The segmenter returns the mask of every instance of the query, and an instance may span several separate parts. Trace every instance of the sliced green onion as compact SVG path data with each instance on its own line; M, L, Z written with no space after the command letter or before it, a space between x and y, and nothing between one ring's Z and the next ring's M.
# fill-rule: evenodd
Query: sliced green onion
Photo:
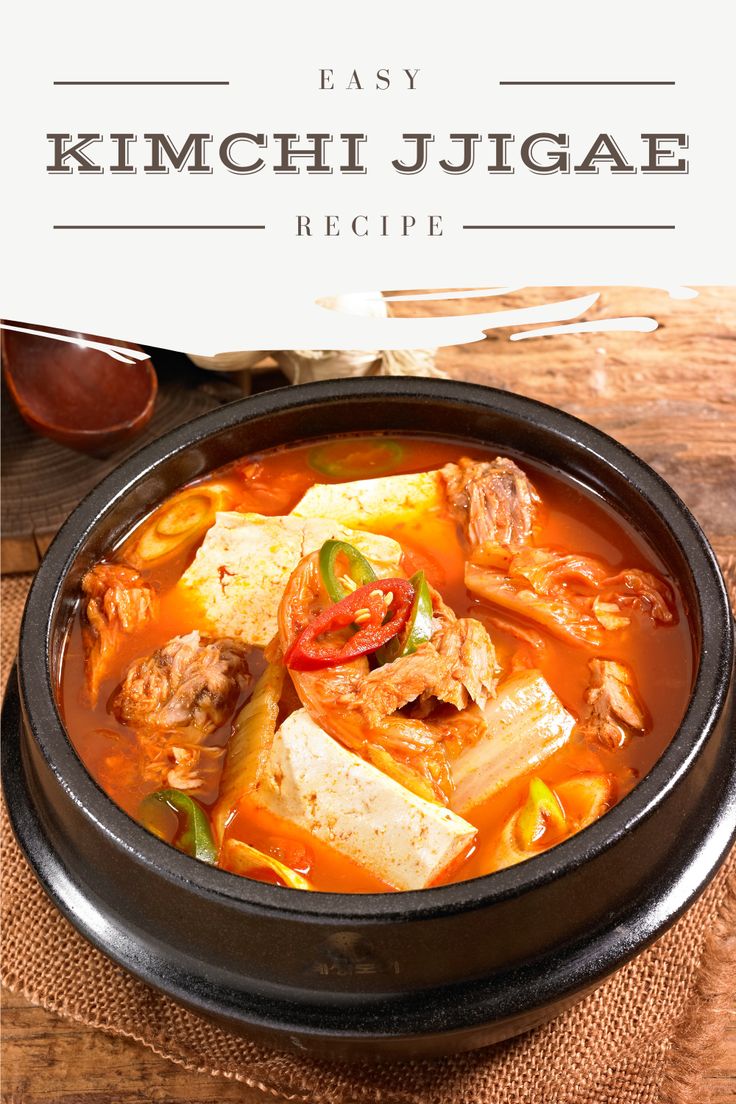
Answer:
M331 478L348 481L382 474L395 468L402 458L405 449L395 441L380 437L363 437L338 439L315 447L308 455L308 462L312 469ZM382 459L365 458L365 453L368 448L373 454L379 449L384 450L386 456ZM358 455L354 457L350 452L351 446Z
M246 876L255 871L266 869L271 871L283 881L285 885L291 888L306 890L313 890L313 885L309 880L280 861L239 840L231 838L225 843L225 857L228 867L232 868L233 872Z
M379 663L383 665L401 657L411 654L416 651L419 645L431 639L433 628L433 607L431 595L423 570L419 570L410 580L415 592L415 596L404 633L390 641L376 653Z
M562 832L566 826L566 819L558 797L538 776L531 778L527 801L519 813L516 824L516 832L519 842L528 852L544 833L548 825Z
M339 580L336 570L336 561L339 555L344 556L348 563L347 573L357 587L375 581L377 577L369 561L351 544L337 540L328 540L323 545L319 554L319 565L321 577L332 603L340 602L350 592Z
M168 805L178 814L180 827L174 845L180 850L202 861L213 864L217 861L217 849L214 842L207 815L200 805L190 796L175 789L166 789L147 795L141 804L140 811L144 826L149 827L146 823L146 813L154 811L155 803ZM157 834L151 826L152 831Z

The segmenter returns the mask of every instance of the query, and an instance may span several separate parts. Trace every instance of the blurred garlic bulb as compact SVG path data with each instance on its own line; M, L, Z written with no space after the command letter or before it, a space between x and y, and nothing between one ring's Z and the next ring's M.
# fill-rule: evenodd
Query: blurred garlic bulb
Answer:
M328 351L306 350L284 350L272 354L279 366L292 383L300 383L322 379L375 374L371 371L377 364L382 353L375 351Z
M255 369L260 362L270 355L267 351L238 351L232 352L219 353L213 356L205 356L189 354L189 358L194 364L203 369L225 372L236 372Z
M282 370L293 384L323 379L356 376L404 375L446 377L446 373L435 366L435 349L420 349L416 350L358 351L283 351L272 354Z
M437 367L435 361L436 349L418 349L406 350L390 350L384 351L380 354L381 360L377 375L399 375L429 376L448 378L447 373Z

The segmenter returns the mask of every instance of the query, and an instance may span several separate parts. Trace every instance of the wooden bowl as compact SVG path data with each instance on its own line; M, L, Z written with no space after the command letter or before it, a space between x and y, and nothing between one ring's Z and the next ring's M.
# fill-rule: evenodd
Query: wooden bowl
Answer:
M6 383L22 417L34 431L72 449L97 456L105 456L136 435L152 417L157 390L157 377L150 359L127 364L116 360L101 350L80 344L56 340L54 334L67 335L67 331L48 330L49 337L3 329L0 333L2 340L3 367ZM82 334L72 334L76 338L92 341L101 339ZM139 346L121 343L133 350L139 350Z

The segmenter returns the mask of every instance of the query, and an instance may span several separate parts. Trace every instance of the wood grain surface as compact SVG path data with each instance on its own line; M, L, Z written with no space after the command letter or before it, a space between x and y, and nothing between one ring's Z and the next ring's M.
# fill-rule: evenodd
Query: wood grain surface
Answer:
M586 319L643 314L656 318L660 326L653 334L611 333L559 336L511 342L508 331L494 330L484 342L441 350L439 363L451 376L520 392L563 408L605 430L643 457L675 487L703 526L724 566L733 570L736 553L736 288L703 288L695 299L677 300L656 289L604 288ZM4 994L2 1104L139 1104L156 1101L171 1104L214 1104L265 1099L240 1084L186 1072L139 1045L57 1017L13 995ZM708 1072L714 1104L736 1104L736 1014L727 1033L722 1061ZM526 290L481 304L485 309L505 309L581 294L592 289L539 289ZM481 308L475 303L453 301L400 307L395 314L464 313Z

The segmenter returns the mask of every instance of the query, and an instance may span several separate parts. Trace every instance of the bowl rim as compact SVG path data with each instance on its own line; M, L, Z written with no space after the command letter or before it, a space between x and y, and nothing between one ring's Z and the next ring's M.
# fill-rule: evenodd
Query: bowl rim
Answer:
M19 684L27 724L59 786L112 843L165 878L254 914L298 914L316 924L339 920L368 923L427 918L483 907L534 889L596 857L657 810L693 765L725 708L733 663L733 623L725 584L713 550L687 507L667 483L641 459L610 436L562 410L521 395L462 381L397 376L320 381L266 392L229 403L181 425L133 454L104 478L77 506L53 540L31 585L21 626L18 658ZM603 817L568 840L516 866L465 881L418 890L365 894L298 891L258 882L200 863L153 836L109 798L85 767L67 733L57 706L51 662L51 630L59 610L62 583L98 522L134 488L150 477L159 465L211 437L288 410L340 402L374 399L380 397L478 408L536 422L548 433L591 455L629 482L638 496L665 521L690 570L692 590L698 600L691 614L701 635L701 645L689 701L683 720L659 759L633 789Z

